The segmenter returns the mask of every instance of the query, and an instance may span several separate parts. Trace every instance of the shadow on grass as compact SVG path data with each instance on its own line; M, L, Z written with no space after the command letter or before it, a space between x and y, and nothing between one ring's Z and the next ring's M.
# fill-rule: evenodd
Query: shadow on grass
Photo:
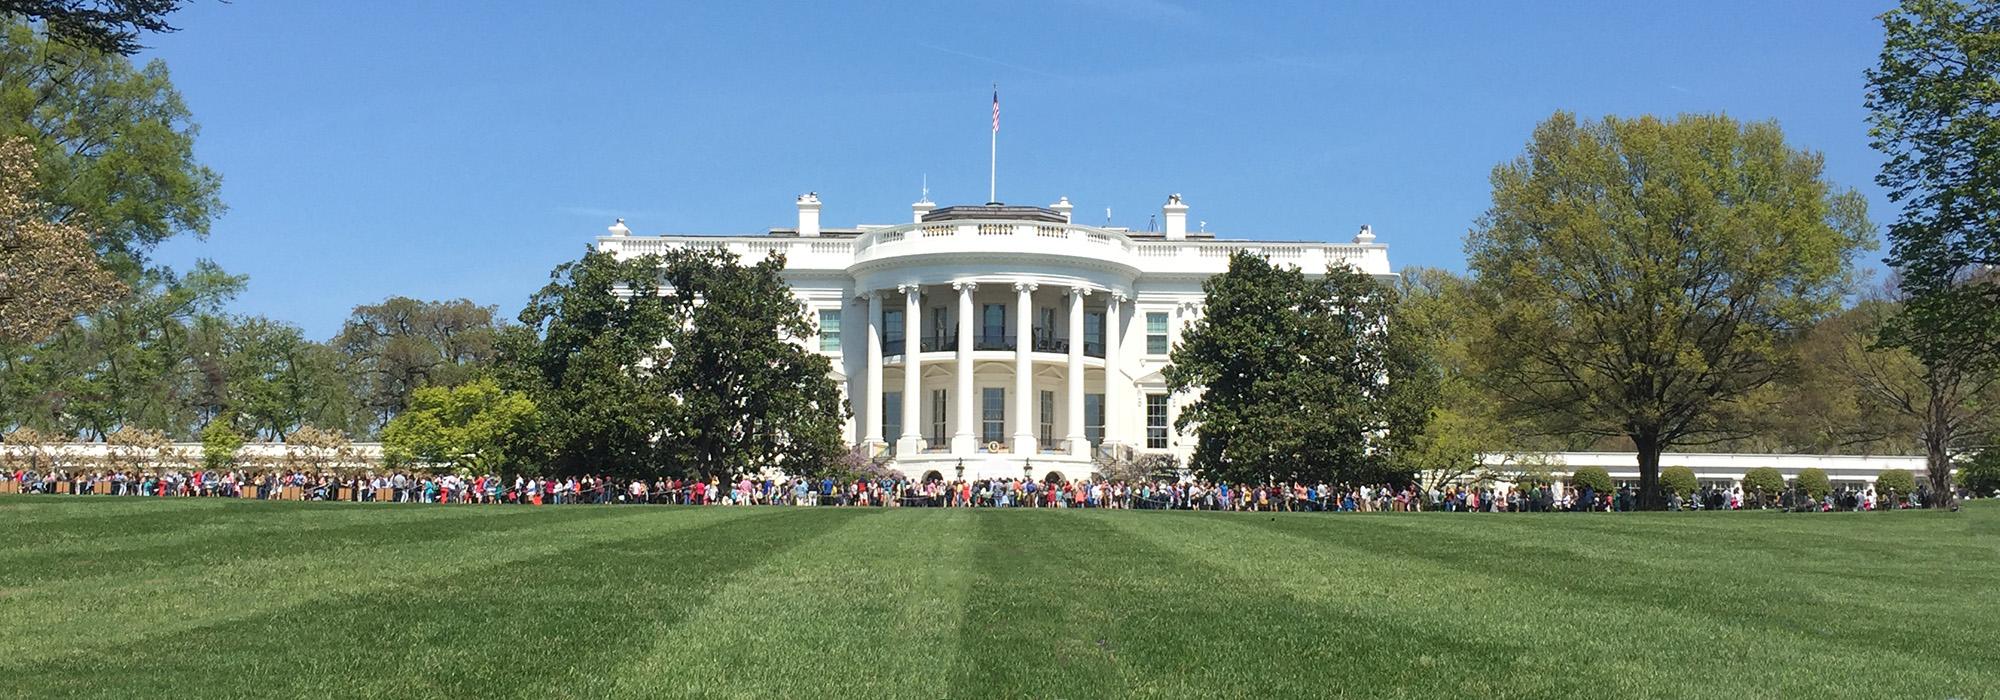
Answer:
M139 643L93 651L89 663L38 669L0 668L26 697L84 693L143 697L379 695L414 696L601 695L609 689L626 654L685 619L736 574L832 530L867 511L822 512L772 511L648 535L643 523L624 522L626 537L555 554L467 571L363 595L330 594L275 612L177 634L171 644ZM422 560L383 564L422 567Z
M1452 668L1506 669L1520 650L1502 645L1480 643L1347 610L1305 602L1289 594L1177 555L1090 518L1064 513L981 513L974 555L978 572L961 619L959 661L952 691L958 697L1030 697L1124 695L1322 696L1398 687L1436 694L1460 687Z

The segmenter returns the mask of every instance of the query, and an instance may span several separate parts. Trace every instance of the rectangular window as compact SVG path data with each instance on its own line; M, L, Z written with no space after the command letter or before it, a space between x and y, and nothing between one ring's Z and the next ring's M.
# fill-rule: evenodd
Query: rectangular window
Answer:
M931 323L930 334L925 340L926 349L930 351L942 351L954 349L955 345L954 339L955 333L951 332L951 326L946 307L939 306L933 308L929 317Z
M1056 310L1052 307L1043 307L1038 310L1038 325L1034 332L1036 340L1035 351L1055 351L1054 340L1056 336Z
M1093 448L1103 444L1105 419L1104 406L1104 394L1086 394L1084 404L1086 436Z
M1055 443L1053 428L1055 421L1055 391L1040 391L1039 430L1040 434L1039 441L1043 449L1051 449Z
M1155 393L1146 395L1147 449L1166 449L1168 445L1168 395L1163 393Z
M821 352L838 352L841 348L841 323L842 313L839 309L832 310L820 310L819 315L819 328L820 348Z
M1085 314L1084 331L1085 354L1095 357L1103 357L1105 350L1104 342L1105 316L1102 311L1090 311Z
M1005 411L1006 405L1004 388L982 388L982 414L983 418L982 445L1005 442Z
M890 445L892 449L902 432L903 418L903 410L901 392L883 392L883 434L880 438Z
M1006 306L1002 304L985 304L982 308L981 336L978 343L978 349L1010 349L1005 346L1004 338L1006 334Z
M890 354L902 354L904 341L904 313L900 311L883 311L883 344L885 351Z
M1146 316L1147 337L1147 355L1164 355L1169 353L1169 337L1168 332L1169 314L1164 312L1148 312Z
M931 414L931 444L934 448L948 445L947 419L948 415L948 395L946 389L936 389L931 392L932 409Z

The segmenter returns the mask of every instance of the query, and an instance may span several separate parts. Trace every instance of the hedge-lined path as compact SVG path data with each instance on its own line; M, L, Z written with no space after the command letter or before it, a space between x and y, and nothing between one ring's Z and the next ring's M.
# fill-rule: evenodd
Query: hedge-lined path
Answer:
M2000 685L2000 502L1975 502L1965 511L1838 514L1305 514L887 509L446 506L40 496L0 498L0 654L0 675L11 696L53 696L828 696L845 697L1326 696L1988 696Z

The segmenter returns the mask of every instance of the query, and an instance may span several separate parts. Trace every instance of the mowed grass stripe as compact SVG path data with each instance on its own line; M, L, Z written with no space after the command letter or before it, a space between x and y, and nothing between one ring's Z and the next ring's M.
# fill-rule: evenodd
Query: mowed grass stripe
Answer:
M899 509L841 521L837 527L732 577L699 613L654 639L649 649L620 663L615 695L637 697L937 697L948 691L946 654L957 647L961 606L973 581L970 554L977 513L965 510Z
M975 555L980 572L962 626L956 697L1056 697L1126 695L1169 697L1323 696L1357 683L1380 690L1423 671L1400 655L1417 648L1468 658L1490 650L1468 648L1457 636L1395 626L1378 626L1346 609L1304 607L1269 586L1161 547L1112 525L1123 520L1143 528L1162 513L1124 513L1042 512L988 513ZM1227 553L1235 540L1215 537L1204 546ZM1504 664L1506 653L1494 651L1487 664ZM1242 531L1218 530L1237 537Z
M98 674L121 679L126 693L149 696L228 695L318 696L337 686L340 696L599 696L634 643L690 614L733 573L780 552L826 527L826 521L771 511L634 511L633 515L600 522L619 534L599 541L545 541L538 537L498 538L472 550L496 556L510 547L540 547L530 556L363 592L330 595L312 604L200 627L177 634L172 644L134 643L96 653ZM89 693L97 684L76 674L34 674L23 689L31 697Z
M260 504L264 507L237 509L183 525L175 522L173 509L141 515L129 515L72 523L60 537L41 530L28 533L27 544L18 543L0 552L0 587L18 588L52 580L82 578L170 565L210 565L249 558L284 555L300 549L323 550L406 540L426 532L479 527L510 527L510 512L458 507L391 508L351 505L331 510L289 511L280 504Z
M1660 685L1663 677L1756 678L1756 688L1787 694L1874 696L1882 689L1866 684L1828 684L1829 669L1882 665L1923 673L1940 685L1965 689L1982 672L1942 663L1935 657L1875 646L1846 634L1856 612L1826 607L1804 627L1766 619L1767 612L1785 620L1798 592L1783 584L1752 583L1729 575L1703 575L1696 588L1715 597L1695 606L1678 595L1684 579L1648 565L1659 552L1644 548L1628 550L1629 559L1607 561L1578 557L1547 541L1568 542L1561 518L1545 519L1542 536L1520 535L1532 544L1512 543L1442 515L1400 519L1357 530L1344 523L1292 517L1242 519L1246 526L1294 536L1275 550L1243 556L1271 571L1269 582L1310 600L1315 586L1343 589L1311 574L1314 568L1348 578L1361 571L1384 571L1384 581L1423 586L1432 594L1386 591L1367 605L1415 623L1456 629L1468 638L1498 644L1531 644L1515 665L1540 672L1516 676L1492 694L1533 696L1602 693L1624 696L1740 696L1746 689L1740 684ZM1346 602L1338 594L1326 596L1334 605ZM1411 604L1429 597L1433 605Z
M311 533L302 532L289 542L291 555L240 559L217 565L158 566L120 574L6 590L10 624L0 628L0 665L72 658L100 648L170 637L192 630L254 616L295 611L299 620L310 622L316 606L336 596L414 585L472 568L490 567L561 551L566 548L635 536L617 521L644 515L634 509L586 509L539 511L527 508L463 509L486 516L480 522L434 521L407 525L370 545L315 549ZM744 517L744 513L706 513L672 522L679 527Z

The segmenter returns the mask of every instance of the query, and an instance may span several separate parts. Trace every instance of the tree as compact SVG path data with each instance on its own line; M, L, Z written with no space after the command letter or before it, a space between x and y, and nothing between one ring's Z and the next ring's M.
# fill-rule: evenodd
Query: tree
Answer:
M1823 179L1820 155L1791 149L1774 123L1740 124L1724 116L1689 115L1673 120L1608 118L1590 124L1560 112L1537 127L1524 155L1493 170L1493 204L1467 239L1471 269L1492 330L1479 341L1482 374L1510 417L1528 421L1541 433L1628 438L1638 454L1641 508L1660 509L1659 455L1672 447L1729 437L1740 432L1726 417L1791 368L1796 337L1837 306L1851 279L1853 255L1871 243L1871 230L1860 195L1835 189Z
M347 372L353 382L352 391L376 414L375 425L384 425L407 406L413 392L423 386L453 386L469 380L490 365L496 353L499 328L493 306L480 306L468 300L426 301L397 296L377 304L356 306L333 343L345 357Z
M79 223L92 233L98 254L129 283L136 280L152 247L176 234L206 235L211 221L223 211L217 174L194 159L193 144L197 129L163 62L155 60L138 69L125 57L46 41L28 23L0 20L0 138L26 137L36 148L40 186L31 198L47 204L44 215L51 224Z
M1963 384L1989 383L2000 353L2000 283L1991 272L2000 262L2000 197L2000 92L1993 87L2000 77L2000 3L1941 0L1908 0L1882 17L1886 40L1877 67L1868 71L1871 144L1887 156L1877 180L1903 208L1889 230L1891 266L1899 273L1909 301L1883 338L1887 343L1907 348L1922 362L1927 393L1924 438L1933 507L1951 504L1951 453L1957 440L1952 418Z
M1663 467L1660 478L1662 487L1668 494L1676 494L1683 498L1689 498L1699 486L1698 480L1694 472L1691 468L1683 466Z
M1795 486L1806 493L1808 497L1814 500L1822 499L1825 495L1831 491L1831 482L1825 471L1814 467L1809 467L1801 470L1794 480Z
M313 426L304 426L293 432L286 441L286 455L293 466L303 470L323 472L333 468L346 466L354 462L355 455L351 441L343 431L323 429Z
M29 198L36 188L33 147L25 138L0 139L0 343L34 343L43 340L79 315L99 308L126 291L118 279L99 264L88 233L76 224L51 222L43 215L44 205Z
M1976 497L1994 497L2000 494L2000 450L1988 448L1962 459L1957 474L1958 483L1965 489Z
M144 48L137 42L140 32L172 32L176 29L167 23L165 17L178 9L183 0L0 0L0 19L24 18L44 22L51 39L77 48L109 54L129 56Z
M1901 469L1889 469L1880 472L1877 476L1875 488L1878 494L1891 503L1900 503L1901 499L1916 491L1915 479L1909 471Z
M383 432L384 457L392 464L450 465L476 471L491 472L535 466L509 462L522 451L518 447L534 429L536 406L522 393L502 390L497 382L489 378L450 387L424 387L414 393L409 407L390 422Z
M1420 427L1429 410L1418 400L1394 403L1391 392L1410 380L1406 370L1416 364L1393 356L1400 350L1392 342L1394 291L1364 274L1336 265L1323 278L1309 279L1297 267L1276 267L1258 255L1240 252L1231 257L1227 271L1204 282L1207 312L1184 331L1180 343L1172 349L1165 377L1174 392L1200 392L1182 410L1176 426L1197 435L1191 468L1206 479L1233 482L1314 481L1349 484L1391 479L1388 460L1378 444L1400 440L1407 444L1406 427ZM1404 409L1402 420L1391 420L1391 409Z
M203 467L212 470L227 470L234 466L237 454L244 444L244 437L231 425L232 421L230 416L224 415L211 420L201 433L201 441L203 449Z
M1587 487L1593 491L1597 496L1601 496L1614 490L1614 483L1606 470L1601 467L1591 466L1583 466L1574 470L1569 479L1571 486L1579 489Z
M129 427L123 427L107 436L106 441L109 466L119 470L146 471L153 468L164 459L171 446L171 441L165 434L157 430Z
M1742 481L1744 487L1760 508L1768 506L1771 499L1782 493L1785 487L1785 479L1780 471L1772 467L1756 467L1747 471Z
M783 258L777 255L749 266L720 251L675 250L666 255L622 260L594 250L553 270L551 283L533 296L519 317L522 325L504 330L497 369L503 387L526 394L540 410L542 421L529 461L544 459L557 471L636 475L726 474L774 468L800 475L835 468L843 448L840 432L846 409L830 376L831 363L794 340L812 334L812 324L782 278Z

